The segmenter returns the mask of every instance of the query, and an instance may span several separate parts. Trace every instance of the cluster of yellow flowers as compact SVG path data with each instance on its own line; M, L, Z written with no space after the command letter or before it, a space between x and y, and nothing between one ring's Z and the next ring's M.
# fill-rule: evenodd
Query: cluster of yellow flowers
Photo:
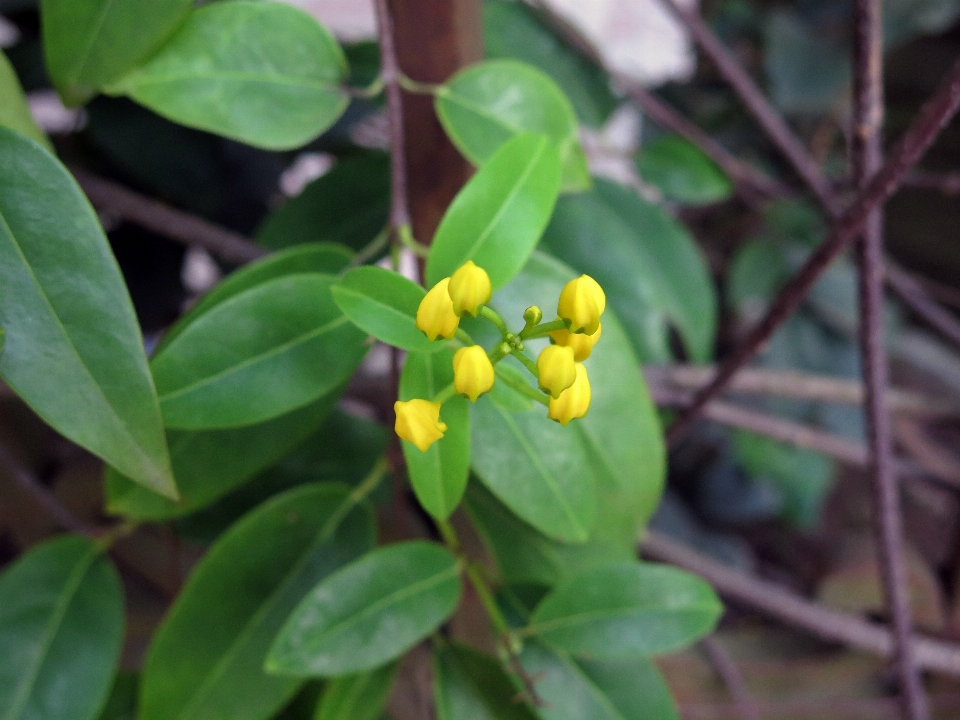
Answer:
M592 397L588 374L582 363L589 357L602 332L600 317L605 308L605 295L599 284L591 277L583 275L567 283L560 295L556 320L542 324L542 312L534 305L523 314L526 324L521 333L511 333L497 313L485 305L491 300L492 289L488 273L472 261L467 261L451 277L441 280L428 292L419 305L416 320L417 326L431 342L441 338L450 340L457 336L461 317L481 315L491 320L501 331L502 341L489 353L464 334L460 335L468 344L456 352L453 359L454 383L431 400L418 398L395 402L397 435L425 451L442 437L448 426L440 420L441 404L456 393L474 402L493 387L496 377L494 365L508 355L515 355L536 378L544 397L526 385L515 388L548 406L548 416L566 426L570 420L582 417L587 413ZM535 364L523 352L523 340L547 336L552 343L541 352Z

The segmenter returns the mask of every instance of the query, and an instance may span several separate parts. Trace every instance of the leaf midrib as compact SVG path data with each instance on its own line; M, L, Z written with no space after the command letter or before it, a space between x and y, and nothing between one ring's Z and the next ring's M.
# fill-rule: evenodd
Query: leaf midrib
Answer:
M537 622L535 618L527 630L532 634L538 634L577 625L585 625L593 621L628 617L637 615L675 614L686 614L692 612L706 612L716 606L712 603L701 601L680 607L632 606L586 611L550 620Z
M24 679L29 681L21 689L10 710L5 716L3 720L15 720L24 709L37 680L38 675L68 608L82 581L98 554L95 549L90 549L85 556L75 567L69 576L63 592L57 602L51 615L47 631L44 635L41 645L41 650L31 668L25 675Z
M128 79L128 84L134 91L147 86L195 80L210 80L223 82L268 84L344 94L342 86L337 82L322 81L304 77L293 77L286 75L261 72L215 71L186 73L182 72L164 74L141 72Z
M160 402L163 403L207 386L233 374L240 372L254 365L268 360L299 345L304 344L346 323L348 319L344 314L340 317L308 332L297 336L260 354L252 356L243 362L228 367L216 373L179 388L167 394L159 395Z

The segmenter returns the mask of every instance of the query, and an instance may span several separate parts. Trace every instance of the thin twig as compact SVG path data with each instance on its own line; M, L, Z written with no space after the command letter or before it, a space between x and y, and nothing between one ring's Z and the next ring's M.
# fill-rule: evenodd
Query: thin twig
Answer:
M94 206L101 210L116 215L120 220L128 221L188 246L193 245L201 247L230 264L241 265L263 257L268 251L239 234L225 229L196 216L173 208L163 203L83 170L73 168L72 173Z
M386 0L376 0L375 4L381 59L381 78L385 87L389 125L391 169L391 209L390 220L395 233L411 225L407 187L406 160L402 97L402 91L400 83L401 76L394 35L393 23Z
M960 322L957 317L943 307L933 299L927 289L915 278L888 262L886 269L886 280L891 289L911 308L935 329L955 344L960 346Z
M869 466L874 492L873 524L886 605L892 620L893 638L893 661L900 685L903 716L909 720L927 720L930 715L926 694L914 657L909 589L903 543L902 514L897 476L894 464L890 414L887 406L888 362L884 339L884 316L883 219L879 206L868 214L858 246L858 262L861 365L865 390L864 409L869 450ZM856 0L854 6L852 155L854 178L862 191L882 165L883 79L883 30L880 0Z
M732 657L714 635L708 635L700 643L706 653L711 664L724 683L732 699L740 720L761 720L761 716L758 708L748 689L740 671Z
M701 576L713 585L722 596L779 620L791 626L805 630L825 640L839 643L887 657L892 654L893 645L891 632L886 626L868 621L857 615L836 611L806 599L771 582L743 574L655 531L649 530L640 545L641 552L650 559L675 565ZM960 646L914 635L912 645L915 651L917 665L921 668L960 677Z
M741 367L754 358L778 326L796 310L823 271L857 236L870 213L888 199L897 189L906 175L916 164L960 107L960 62L958 60L933 96L922 108L891 152L887 161L847 211L839 218L826 240L813 251L805 264L781 290L764 316L720 367L714 380L696 395L690 407L680 415L668 432L668 441L673 444L685 433L706 402L720 392Z
M0 443L0 462L10 473L16 483L39 503L53 520L65 530L90 537L96 537L98 533L96 529L75 516L60 502L58 498L35 477L4 444Z
M860 406L863 401L863 387L859 381L804 373L763 368L749 367L740 371L727 386L726 391L733 394L753 394ZM679 364L668 366L648 365L643 367L643 373L651 385L666 387L673 385L686 390L698 390L710 382L716 371L714 365L687 365ZM960 416L960 406L947 400L926 395L906 389L890 388L887 393L890 410L897 413L931 416Z
M917 170L910 174L905 181L905 186L935 190L947 196L954 196L960 194L960 173L939 173Z

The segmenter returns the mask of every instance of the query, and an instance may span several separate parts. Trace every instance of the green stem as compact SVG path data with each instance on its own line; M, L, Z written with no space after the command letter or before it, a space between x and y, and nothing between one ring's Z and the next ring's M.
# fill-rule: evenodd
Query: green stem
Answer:
M390 469L390 464L386 456L385 454L379 458L377 462L368 474L350 493L350 500L354 505L363 500L377 488Z
M486 582L479 567L467 558L452 526L448 521L436 519L436 524L442 539L452 553L458 557L463 562L467 575L492 623L499 634L509 643L508 648L516 643L512 642L513 632L496 602L492 592Z
M386 226L374 239L360 250L354 257L351 265L358 266L363 264L375 257L388 245L390 235L389 226Z
M537 365L521 351L516 349L513 349L511 354L519 360L533 376L539 380L539 373Z
M455 337L467 346L471 346L477 344L473 339L467 332L460 328L456 329Z
M377 77L370 85L361 88L351 87L344 87L345 92L352 97L361 98L373 98L381 94L383 91L385 84L381 77Z
M498 313L488 306L484 306L479 310L479 315L485 317L496 325L503 337L506 337L509 331L503 319Z
M398 80L401 87L411 93L437 96L446 94L447 88L441 84L427 83L416 81L400 72Z
M95 546L102 552L106 551L117 541L133 533L142 524L138 521L128 519L121 522L111 528L103 534L99 536L95 539Z
M402 245L410 250L419 257L424 258L428 257L430 251L429 247L418 242L414 237L411 229L409 225L401 225L397 230L398 236Z
M552 331L567 329L565 321L558 319L550 322L541 324L525 330L520 333L520 339L532 339L546 336Z
M499 380L520 393L548 407L549 407L549 399L546 395L531 387L521 380L501 372L495 372Z
M457 395L454 384L450 382L450 384L437 393L433 399L433 401L442 405L443 403Z

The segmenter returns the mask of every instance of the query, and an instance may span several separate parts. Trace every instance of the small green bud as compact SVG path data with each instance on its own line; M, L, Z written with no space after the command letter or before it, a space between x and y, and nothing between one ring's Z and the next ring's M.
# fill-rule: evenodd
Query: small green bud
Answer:
M530 306L525 311L523 315L527 327L533 327L541 322L543 314L539 307L535 306Z

